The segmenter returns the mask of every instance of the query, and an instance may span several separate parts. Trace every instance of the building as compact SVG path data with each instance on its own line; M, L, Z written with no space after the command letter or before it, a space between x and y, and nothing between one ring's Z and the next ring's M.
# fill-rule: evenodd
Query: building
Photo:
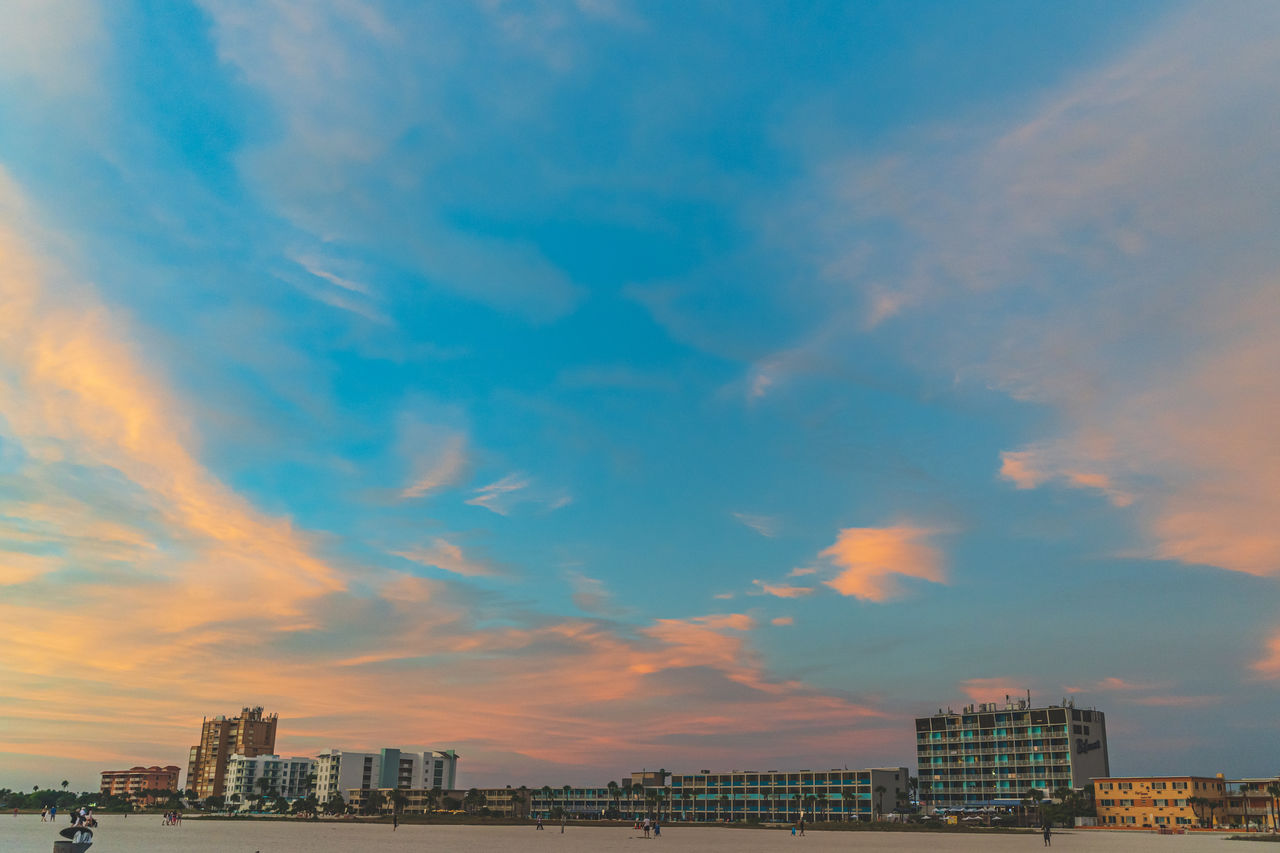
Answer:
M530 814L548 817L558 809L575 818L620 817L627 820L660 814L664 819L685 821L756 820L762 822L793 822L803 817L809 820L869 820L893 810L909 791L907 767L854 770L740 771L667 774L664 770L632 773L629 781L600 787L545 786L528 790Z
M172 765L163 767L155 766L146 767L136 766L127 770L113 771L101 771L100 793L104 796L125 797L136 801L140 800L149 804L156 798L152 795L140 796L142 791L178 791L180 767Z
M904 800L909 798L909 776L907 767L890 768L777 771L735 771L715 773L709 771L687 774L673 774L670 786L669 813L686 820L704 821L757 819L762 822L793 822L803 818L809 820L869 821L893 811Z
M316 759L303 757L285 758L275 755L262 755L256 756L232 755L228 760L223 794L229 804L246 804L264 794L270 798L281 797L289 801L301 799L312 793Z
M1218 825L1239 826L1264 825L1276 819L1277 813L1273 813L1272 808L1280 805L1280 797L1275 804L1268 788L1280 785L1280 776L1267 777L1243 778L1226 781L1227 789L1222 811L1216 817ZM1236 788L1235 792L1231 792L1230 787Z
M458 756L454 750L432 750L416 752L394 748L384 748L376 752L360 752L330 749L317 756L315 767L316 780L315 791L318 801L323 805L339 794L352 804L352 791L385 790L408 790L429 791L436 788L447 790L455 787Z
M203 720L200 743L191 747L187 777L187 788L194 790L198 799L224 795L225 777L228 761L233 754L249 757L274 754L278 718L276 714L264 715L262 706L251 708L246 706L238 716L229 719L221 715Z
M1103 826L1145 828L1207 826L1222 823L1227 785L1221 773L1217 777L1187 776L1103 777L1094 780L1094 794L1098 824Z
M1040 789L1048 798L1061 788L1082 789L1093 778L1110 776L1104 713L1096 710L1076 708L1073 702L1034 708L1029 699L1009 700L1005 702L968 705L959 713L949 710L916 719L917 757L920 801L928 808L946 808L1018 805L1030 788Z

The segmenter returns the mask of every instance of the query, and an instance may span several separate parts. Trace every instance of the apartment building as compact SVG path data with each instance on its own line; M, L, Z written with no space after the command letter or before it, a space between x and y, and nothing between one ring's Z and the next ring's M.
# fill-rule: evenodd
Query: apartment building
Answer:
M906 767L885 768L777 771L740 771L675 774L671 777L669 810L684 819L704 821L757 819L762 822L793 822L803 818L807 820L869 821L891 812L909 795L909 773Z
M178 791L180 767L172 765L167 766L135 766L127 770L101 771L100 792L103 796L113 796L126 797L132 800L141 800L150 803L155 799L151 796L141 797L140 792L153 790Z
M1226 783L1221 773L1215 777L1193 776L1154 776L1106 777L1093 780L1098 823L1103 826L1145 828L1211 826L1221 821L1225 805ZM1204 800L1203 805L1195 800Z
M1091 779L1110 775L1105 716L1100 710L1077 708L1073 702L1034 708L1029 698L1012 700L1007 697L1004 703L969 704L958 713L950 709L915 719L920 800L928 808L944 808L1017 805L1029 789L1036 788L1051 796L1060 788L1082 789Z
M320 803L327 803L336 795L342 795L349 804L353 801L350 792L383 789L429 791L436 788L447 790L455 787L458 756L454 749L416 752L394 748L384 748L376 752L364 752L330 749L315 757L316 795Z
M225 794L225 778L228 761L232 755L253 756L274 754L278 719L276 714L265 715L262 707L244 707L239 715L229 718L222 715L202 720L200 743L190 748L187 787L194 790L198 799Z
M228 761L224 787L224 794L229 804L245 804L265 793L269 798L281 797L289 801L304 798L312 792L312 779L316 762L313 758L304 757L282 758L277 755L266 755L254 756L232 755Z

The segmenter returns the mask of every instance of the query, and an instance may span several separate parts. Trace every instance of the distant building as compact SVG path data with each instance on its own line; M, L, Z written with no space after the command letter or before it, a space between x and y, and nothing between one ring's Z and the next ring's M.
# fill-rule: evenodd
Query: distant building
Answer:
M1227 789L1223 808L1216 818L1218 825L1239 826L1265 824L1271 817L1272 799L1266 788L1280 784L1280 776L1233 779L1226 781ZM1235 793L1230 791L1230 787L1236 787Z
M224 795L229 803L243 804L255 799L264 793L271 798L278 796L290 801L307 797L312 791L312 777L316 763L316 759L304 757L285 758L275 755L262 755L256 756L232 755L228 761L225 780Z
M278 718L276 714L264 715L262 707L244 707L239 715L230 719L221 715L203 720L200 743L191 747L186 787L194 789L198 799L224 795L226 769L231 755L240 755L248 757L274 754Z
M158 766L136 766L126 770L101 772L100 793L104 796L116 796L149 803L156 799L152 796L141 796L139 792L153 790L178 791L180 767L172 765L162 767Z
M909 776L907 767L890 768L777 771L736 771L715 773L708 771L689 774L672 774L669 810L671 814L698 821L758 819L762 822L794 822L803 817L807 820L869 821L893 811L909 794Z
M320 804L329 802L334 795L341 794L351 804L349 792L353 790L402 789L429 790L436 788L447 790L455 787L458 756L454 750L433 750L415 752L393 748L384 748L377 752L364 752L330 749L316 757L315 771L316 777L315 792Z
M1094 780L1094 795L1098 824L1107 826L1144 828L1207 826L1224 823L1226 783L1220 773L1217 777L1191 776L1138 776L1098 778ZM1191 798L1206 800L1204 804L1188 803Z
M1104 714L1098 710L1077 708L1071 703L1033 708L1029 700L1016 700L965 706L960 713L948 711L915 719L919 789L919 799L928 808L943 808L1017 805L1029 789L1039 789L1049 798L1059 788L1082 789L1092 778L1109 776L1108 748Z

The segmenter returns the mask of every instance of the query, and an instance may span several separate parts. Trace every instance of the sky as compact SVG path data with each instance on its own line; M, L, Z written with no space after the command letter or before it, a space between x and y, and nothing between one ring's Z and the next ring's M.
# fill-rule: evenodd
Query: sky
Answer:
M654 0L110 3L10 0L0 15L0 786L96 788L101 769L185 763L203 718L258 704L280 715L279 753L408 746L457 749L460 785L600 784L637 769L780 769L914 765L914 716L1018 694L1106 711L1113 773L1275 774L1280 653L1280 7L1272 3L695 3Z

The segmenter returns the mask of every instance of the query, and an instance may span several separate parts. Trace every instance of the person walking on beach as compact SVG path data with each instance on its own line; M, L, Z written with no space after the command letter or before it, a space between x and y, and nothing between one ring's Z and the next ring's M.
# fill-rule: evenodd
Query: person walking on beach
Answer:
M398 827L398 817L397 813L393 811L393 833Z
M41 816L41 822L47 822L48 818L48 807L42 807Z
M1050 823L1046 822L1043 826L1043 843L1045 847L1051 846L1051 835L1052 835Z
M799 822L799 836L805 836L805 822L802 817Z

